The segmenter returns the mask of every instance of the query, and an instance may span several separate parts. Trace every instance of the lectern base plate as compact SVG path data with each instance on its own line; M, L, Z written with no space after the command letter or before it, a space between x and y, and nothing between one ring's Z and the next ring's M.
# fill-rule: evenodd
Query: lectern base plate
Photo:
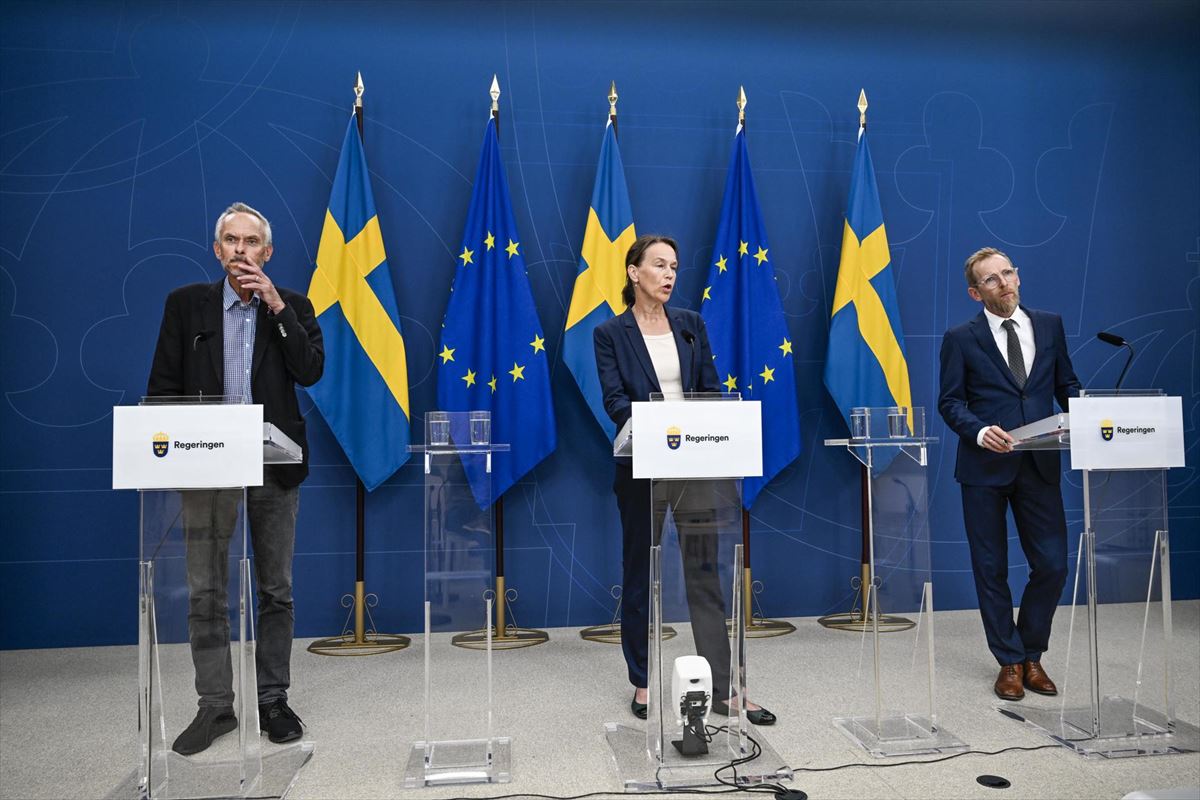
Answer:
M1026 723L1054 741L1085 757L1100 758L1118 758L1200 752L1200 728L1179 720L1169 722L1163 714L1118 696L1108 696L1101 701L1099 735L1094 735L1091 707L1053 708L1021 708L1013 704L996 705L997 711L1014 720Z
M404 788L410 788L455 784L493 783L508 783L511 779L511 739L507 736L488 739L415 742L412 746L404 778Z
M606 738L611 749L618 775L625 792L642 792L652 790L669 790L723 785L714 777L714 771L739 755L728 753L723 744L723 735L714 738L707 755L689 758L682 756L668 744L664 751L662 761L652 760L647 754L646 729L630 727L611 722L605 724ZM749 786L768 782L791 781L793 771L764 738L760 730L755 730L752 735L761 748L760 756L737 767L736 780L738 786ZM725 770L720 774L728 781L734 781L734 770Z
M876 757L884 757L961 752L968 749L967 744L948 731L931 724L929 719L915 715L894 715L877 718L873 716L839 717L833 720L835 726L851 740Z

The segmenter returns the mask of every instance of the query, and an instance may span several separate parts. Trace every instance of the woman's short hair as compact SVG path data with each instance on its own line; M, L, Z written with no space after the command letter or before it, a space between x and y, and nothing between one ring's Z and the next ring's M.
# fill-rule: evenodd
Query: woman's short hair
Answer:
M636 239L627 252L625 260L625 265L639 266L646 250L651 246L657 243L664 243L671 247L678 258L678 247L676 241L669 236L658 234L644 234ZM633 283L626 268L626 281L622 291L622 300L628 308L634 304L636 297Z

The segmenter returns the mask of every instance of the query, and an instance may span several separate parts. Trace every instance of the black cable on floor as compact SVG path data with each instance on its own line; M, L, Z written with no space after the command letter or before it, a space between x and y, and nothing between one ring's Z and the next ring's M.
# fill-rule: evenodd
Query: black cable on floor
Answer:
M768 793L772 795L790 790L779 784L762 783L749 786L736 786L737 767L761 756L761 748L753 737L746 736L755 747L750 755L721 766L714 773L714 778L720 783L731 788L710 790L704 789L684 789L638 792L639 795L716 795L736 793ZM1048 749L1062 749L1060 744L1049 744L1032 747L1014 746L994 751L969 750L944 756L939 758L879 763L854 762L828 767L804 768L793 768L793 773L809 772L813 773L828 772L857 767L874 768L887 768L938 763L970 755L993 756L1015 751L1029 752ZM532 800L584 800L588 798L613 797L628 797L624 792L602 791L570 796L564 796L524 793L474 798L456 798L452 800L521 800L526 797ZM720 774L731 769L734 773L733 782L723 779Z

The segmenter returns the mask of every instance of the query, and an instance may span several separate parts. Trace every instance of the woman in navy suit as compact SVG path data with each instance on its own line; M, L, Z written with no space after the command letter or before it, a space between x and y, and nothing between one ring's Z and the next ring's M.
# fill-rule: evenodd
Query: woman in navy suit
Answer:
M652 392L679 396L686 392L722 392L703 320L697 312L666 307L675 285L678 266L676 242L668 236L642 235L631 246L626 257L627 280L621 296L628 310L594 329L594 347L605 409L619 430L630 419L632 402L648 401ZM649 555L652 533L650 480L633 478L629 457L616 457L614 488L623 528L622 644L630 682L636 687L630 710L642 720L647 717L649 578ZM727 714L730 654L723 600L715 571L690 569L686 562L684 567L696 652L708 660L713 676L713 711ZM747 717L755 724L774 724L773 713L747 702ZM702 557L695 545L684 548L684 562Z

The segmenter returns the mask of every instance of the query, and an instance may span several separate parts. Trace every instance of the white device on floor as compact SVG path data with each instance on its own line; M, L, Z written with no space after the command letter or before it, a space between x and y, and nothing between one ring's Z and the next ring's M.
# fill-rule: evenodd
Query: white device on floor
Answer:
M671 687L670 702L676 713L677 724L684 727L690 716L693 720L699 717L706 723L711 704L712 688L712 676L709 664L705 658L697 655L681 656L675 659ZM703 702L702 710L695 704Z

